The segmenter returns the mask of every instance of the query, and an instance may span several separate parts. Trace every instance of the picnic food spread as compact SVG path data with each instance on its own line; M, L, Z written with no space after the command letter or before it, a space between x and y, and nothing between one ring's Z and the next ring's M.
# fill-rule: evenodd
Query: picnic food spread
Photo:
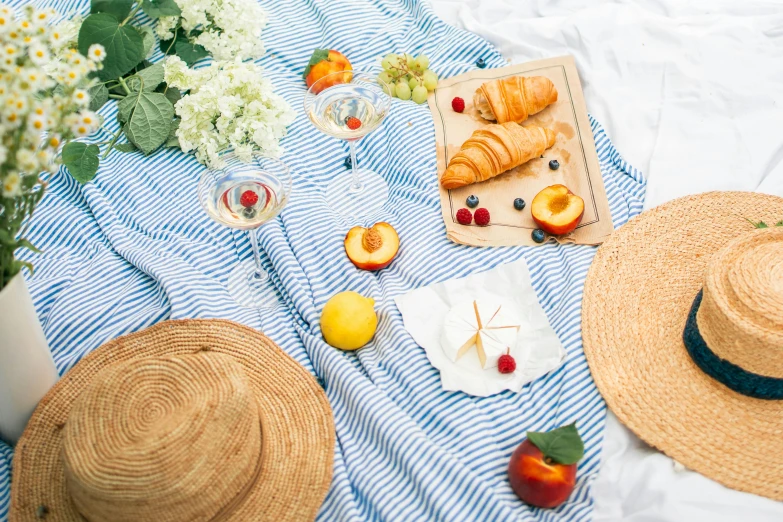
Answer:
M36 202L53 178L39 179L37 173L60 161L52 151L64 143L62 160L79 182L96 176L100 151L150 154L164 145L192 153L204 166L196 190L198 202L217 225L249 233L250 248L233 270L209 265L221 252L183 262L180 250L165 252L166 266L146 257L149 235L166 244L156 229L168 215L141 216L133 247L113 238L116 253L156 278L187 272L189 285L168 284L169 299L135 317L134 328L176 313L237 313L230 306L283 312L262 316L262 327L302 343L298 363L257 330L222 320L165 321L69 359L68 373L39 403L15 451L10 520L305 520L349 514L355 499L374 496L372 476L362 484L344 480L358 453L400 492L408 479L421 485L424 500L433 500L426 469L393 470L425 443L419 418L405 404L459 391L427 409L436 432L440 405L461 406L465 395L501 398L466 402L470 409L512 405L522 397L531 408L480 426L518 445L508 461L508 485L525 504L542 508L560 507L578 486L577 465L586 452L575 422L591 418L569 406L551 413L540 405L561 402L560 381L580 394L592 385L579 343L580 330L558 309L564 287L581 296L578 270L590 249L557 249L557 271L541 264L559 243L602 244L584 291L585 352L602 395L635 432L689 465L736 488L783 500L783 464L776 466L783 370L778 263L783 255L783 218L770 228L781 200L728 193L685 202L636 218L612 237L613 221L593 138L604 139L587 115L573 59L564 57L504 67L490 51L474 59L476 69L440 82L427 55L396 51L377 58L380 69L356 70L345 54L333 49L315 49L298 81L308 122L326 137L341 139L349 151L322 163L330 178L322 193L328 212L298 214L312 202L299 199L289 218L259 240L257 228L276 220L305 176L288 168L279 143L296 114L253 62L264 52L258 36L266 18L253 0L207 3L206 28L179 1L94 3L89 17L72 23L73 42L59 42L41 26L53 12L29 6L19 28L27 37L8 47L0 81L7 102L2 124L25 122L25 131L3 137L0 171L3 205ZM383 127L387 115L407 105L410 133L419 135L415 104L428 103L435 125L437 173L415 190L438 190L447 239L471 246L547 245L529 273L523 260L446 281L448 265L470 250L442 243L427 253L427 264L410 268L420 250L411 238L437 245L421 218L431 209L408 197L415 210L395 213L403 170L390 177L374 152L385 131L376 133L358 150L378 172L357 165L357 141ZM287 247L304 221L316 231L338 232L311 252L313 232L301 250L269 255L275 278L266 273L260 245ZM0 284L29 263L13 258L16 248L34 248L24 235L23 214L5 234L16 272L0 265ZM120 128L109 141L82 143L102 122L97 110L114 99ZM390 337L388 291L419 287L396 300L407 334ZM510 519L529 507L503 502L478 509L488 520ZM672 252L664 237L687 215L688 243ZM67 69L55 83L37 83L37 71L50 61ZM335 426L325 388L339 413L342 447L335 447ZM569 360L566 370L539 386L524 388ZM4 86L17 84L38 91L23 101ZM127 25L141 9L157 28ZM659 334L629 338L624 322ZM610 145L602 147L606 169L618 168ZM448 520L447 508L431 502L422 509ZM473 259L495 265L511 250ZM439 451L428 451L437 472L446 467ZM715 433L694 433L723 414ZM395 397L387 386L402 375L404 384ZM333 259L341 275L317 271ZM741 228L727 211L749 213ZM154 62L156 34L166 63ZM468 477L468 486L486 493L491 488ZM317 135L305 150L326 151ZM633 386L643 386L653 399L641 401ZM448 430L471 430L468 416ZM390 517L385 498L371 509ZM373 386L358 386L346 377L372 379ZM338 478L331 482L335 450L339 452ZM209 54L216 60L206 67L191 67ZM36 157L41 130L51 134ZM406 233L405 255L395 225ZM13 14L0 5L0 23ZM392 145L411 143L399 132ZM238 11L251 14L251 20L236 21ZM667 372L635 372L638 365ZM319 512L331 483L335 491ZM439 372L442 390L430 388ZM203 310L199 296L214 298ZM476 449L466 436L466 455ZM704 458L704 447L719 455ZM701 408L683 413L683 404Z

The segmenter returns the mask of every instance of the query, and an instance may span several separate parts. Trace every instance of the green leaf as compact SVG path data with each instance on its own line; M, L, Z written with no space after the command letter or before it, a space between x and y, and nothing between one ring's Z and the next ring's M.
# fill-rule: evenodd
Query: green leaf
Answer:
M151 18L158 18L164 16L179 16L182 12L174 0L143 0L142 5L142 10Z
M768 228L768 225L763 221L761 221L755 222L751 220L746 218L747 221L752 224L755 228L759 229L763 229Z
M175 105L177 101L178 101L182 98L180 91L177 89L172 87L168 87L163 94L171 101L172 105Z
M83 184L92 180L97 172L99 161L98 155L100 151L98 145L90 144L90 145L80 142L71 141L63 147L62 158L63 162L70 172L74 179Z
M126 153L137 151L138 149L134 144L129 142L130 143L125 143L115 144L113 148L121 152Z
M127 116L127 121L123 129L129 140L144 153L148 154L165 142L169 135L169 131L174 113L174 108L170 101L161 93L140 92L136 94L137 98L132 110ZM121 102L125 102L133 94Z
M143 82L143 91L152 92L163 82L164 76L164 68L161 63L157 63L139 71L133 76L129 77L126 81L127 86L133 91L137 91L141 88Z
M780 221L775 224L776 227L783 227L783 220Z
M118 102L118 117L119 121L123 123L127 122L132 112L135 107L138 100L139 91L135 91Z
M304 80L310 72L311 68L315 65L320 62L328 59L329 50L325 49L315 49L303 74L302 77Z
M142 37L143 47L143 55L145 58L149 56L152 49L156 41L155 37L151 28L147 26L143 26L135 28L140 33Z
M34 246L29 240L22 238L20 238L17 242L17 248L25 248L35 253L41 253L41 250Z
M97 111L105 104L108 99L109 92L105 85L101 83L99 83L89 89L88 91L90 98L89 109L92 111Z
M180 28L176 36L174 47L175 53L189 66L201 59L209 55L208 51L200 45L191 43L182 28Z
M144 59L144 47L142 35L131 26L121 26L116 18L112 15L103 13L89 15L82 24L78 38L78 49L82 54L87 55L89 47L96 43L102 44L106 51L106 57L103 63L103 68L98 71L98 77L103 80L115 79L125 74Z
M540 450L548 458L560 464L567 465L573 464L579 461L584 455L584 444L576 428L576 423L561 427L548 432L527 432L528 440Z
M91 13L107 13L115 16L119 21L123 21L129 14L135 0L91 0Z
M172 122L166 144L167 147L180 147L180 145L176 132L179 126L181 119L176 117Z

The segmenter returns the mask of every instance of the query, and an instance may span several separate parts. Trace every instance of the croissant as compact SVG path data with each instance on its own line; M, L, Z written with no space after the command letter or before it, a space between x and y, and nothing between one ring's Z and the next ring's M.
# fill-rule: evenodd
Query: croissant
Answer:
M529 116L537 113L558 100L558 93L553 83L548 78L540 76L530 77L514 76L506 78L493 80L481 85L474 95L474 104L483 118L496 121L501 124L512 121L519 122L526 120Z
M555 133L550 129L533 126L525 127L513 122L501 124L491 124L473 132L470 138L462 144L460 150L450 161L440 181L444 189L450 190L489 179L539 156L555 143Z

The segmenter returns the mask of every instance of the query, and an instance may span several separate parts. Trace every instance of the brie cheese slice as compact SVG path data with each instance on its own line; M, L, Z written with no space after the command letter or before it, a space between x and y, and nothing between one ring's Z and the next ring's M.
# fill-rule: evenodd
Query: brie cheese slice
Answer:
M447 356L455 362L475 347L482 369L496 367L499 356L507 353L515 346L520 326L512 311L496 303L479 300L462 302L452 308L446 316L441 337L441 344Z

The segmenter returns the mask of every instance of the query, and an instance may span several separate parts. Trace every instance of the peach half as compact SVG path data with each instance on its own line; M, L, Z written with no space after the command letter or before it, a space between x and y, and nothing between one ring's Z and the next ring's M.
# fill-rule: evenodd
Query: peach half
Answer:
M584 202L582 198L574 194L565 186L561 184L557 184L544 188L534 198L531 205L531 214L537 226L546 232L553 235L563 235L572 232L579 224L584 214Z
M367 228L356 226L349 230L344 241L345 250L352 263L358 268L371 271L384 268L389 265L398 252L399 246L399 237L395 229L389 223L381 222Z

